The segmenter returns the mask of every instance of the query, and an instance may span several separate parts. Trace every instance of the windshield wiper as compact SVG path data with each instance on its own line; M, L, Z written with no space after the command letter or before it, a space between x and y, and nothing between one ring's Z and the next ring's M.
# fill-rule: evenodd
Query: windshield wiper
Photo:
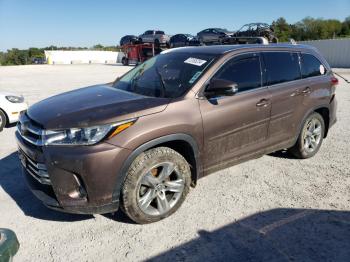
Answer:
M155 70L160 80L161 85L162 89L162 97L165 97L166 87L166 85L162 75L160 73L158 69L159 68L155 66Z

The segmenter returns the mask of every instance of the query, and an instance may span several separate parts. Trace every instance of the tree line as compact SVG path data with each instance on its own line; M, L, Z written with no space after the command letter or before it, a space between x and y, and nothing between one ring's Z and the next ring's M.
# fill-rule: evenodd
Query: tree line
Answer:
M300 21L296 23L292 24L287 23L286 19L282 17L278 18L277 20L273 21L272 26L279 41L280 42L285 42L292 38L297 41L312 40L329 39L345 37L350 37L350 15L342 22L338 20L334 19L324 19L320 18L316 19L315 18L307 17Z
M310 40L327 39L345 37L350 37L350 16L343 21L340 21L336 19L327 19L307 17L298 22L291 24L288 23L285 18L281 17L274 21L273 21L271 26L274 30L279 42L287 42L291 38L297 41ZM84 47L64 47L50 46L43 48L36 48L22 49L13 48L4 52L0 52L0 65L22 65L35 63L36 59L45 59L44 50L93 50L116 51L120 51L120 46L105 46L98 44L90 48Z
M105 46L98 44L90 48L86 47L64 47L50 46L42 48L35 48L23 49L13 48L4 52L0 52L0 65L21 65L32 64L41 59L45 59L44 50L65 50L69 51L84 50L112 51L120 51L120 46Z

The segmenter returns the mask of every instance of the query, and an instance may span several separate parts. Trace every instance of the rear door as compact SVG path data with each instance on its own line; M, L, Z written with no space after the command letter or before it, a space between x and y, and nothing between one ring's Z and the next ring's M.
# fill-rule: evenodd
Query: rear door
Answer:
M211 29L206 29L202 35L202 38L203 42L210 42L211 36Z
M203 121L205 154L204 168L208 170L216 167L221 168L228 166L237 159L245 155L256 152L266 144L270 114L270 95L267 87L262 84L262 80L260 56L258 53L249 53L235 56L223 65L213 77L217 78L232 81L236 83L238 87L238 93L232 96L215 97L208 99L200 99L199 103Z
M304 80L304 99L303 103L305 108L304 109L305 112L316 106L321 105L329 105L330 99L334 92L331 82L330 77L330 72L328 72L327 67L321 63L319 59L314 56L313 54L301 53L301 65L302 77Z
M265 66L265 70L267 79L267 83L271 92L271 117L269 129L269 139L271 144L285 143L294 138L303 114L302 104L303 100L303 93L307 87L301 78L299 57L297 52L275 51L270 51L268 52L263 52L262 54Z
M217 42L219 41L220 33L218 30L214 29L212 29L211 36L211 42Z

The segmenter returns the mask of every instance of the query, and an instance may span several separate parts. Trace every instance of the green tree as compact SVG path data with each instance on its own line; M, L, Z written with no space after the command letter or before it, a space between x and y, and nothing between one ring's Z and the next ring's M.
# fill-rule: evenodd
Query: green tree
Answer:
M5 59L4 64L7 65L24 65L30 62L30 60L28 54L28 50L20 50L16 48L14 48L10 50L7 50L7 54L5 55Z
M343 21L341 31L341 36L350 36L350 16L349 16Z
M100 50L104 48L104 46L100 44L97 44L92 47L94 49Z
M291 31L292 33L291 27L287 22L285 18L281 17L274 21L272 23L272 28L273 28L276 35L280 42L288 42L291 37Z

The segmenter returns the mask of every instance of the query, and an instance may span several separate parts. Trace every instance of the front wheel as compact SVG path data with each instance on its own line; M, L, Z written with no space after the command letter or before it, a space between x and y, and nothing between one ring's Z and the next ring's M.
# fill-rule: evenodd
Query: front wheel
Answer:
M164 147L157 147L149 150L139 155L133 162L130 167L122 189L122 201L121 206L125 213L134 221L141 224L149 223L158 221L169 216L173 213L180 207L189 191L191 180L191 173L189 165L182 155L170 148Z
M323 139L325 131L325 125L323 117L318 113L314 112L304 121L303 127L295 145L288 150L296 157L302 159L310 158L316 154L321 146Z
M7 121L5 113L1 110L0 111L0 133L6 125L7 124L6 119Z

